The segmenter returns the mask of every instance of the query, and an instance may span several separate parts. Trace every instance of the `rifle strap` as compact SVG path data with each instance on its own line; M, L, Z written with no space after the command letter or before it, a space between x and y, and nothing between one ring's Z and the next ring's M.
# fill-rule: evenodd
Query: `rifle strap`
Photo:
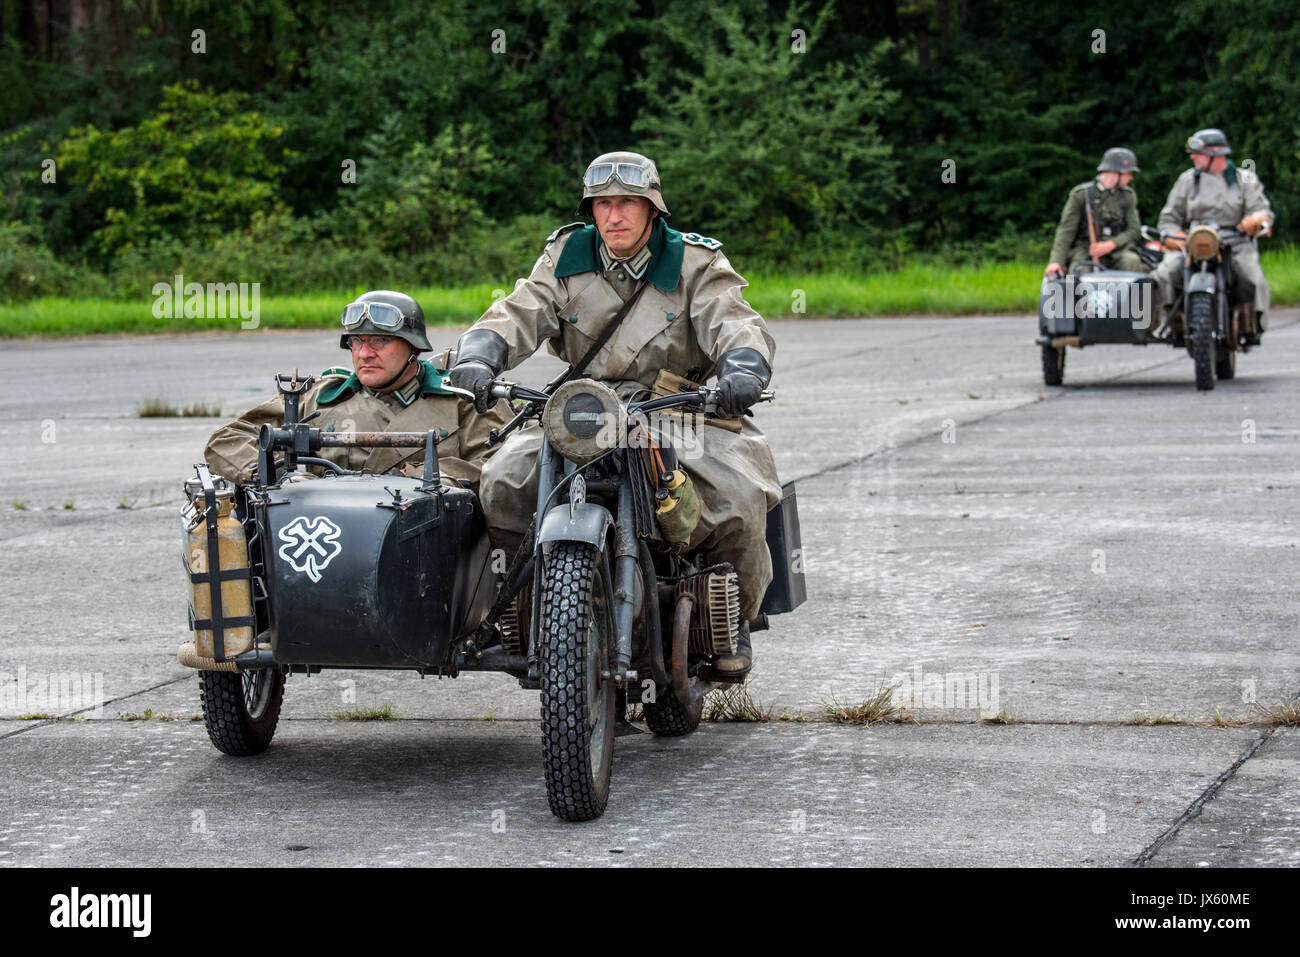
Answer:
M1122 188L1117 185L1116 187L1119 191L1119 201L1120 205L1119 216L1118 232L1122 232L1123 228L1127 221L1126 216L1127 211L1126 198ZM1088 206L1094 210L1094 219L1096 219L1095 211L1097 207L1096 186L1095 181L1086 186Z

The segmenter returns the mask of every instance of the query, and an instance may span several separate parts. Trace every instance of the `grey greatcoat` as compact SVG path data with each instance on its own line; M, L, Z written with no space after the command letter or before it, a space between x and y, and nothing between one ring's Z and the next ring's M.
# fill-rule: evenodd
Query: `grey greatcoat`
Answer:
M734 349L756 349L771 369L775 344L762 318L743 298L746 281L734 271L716 240L676 232L657 219L647 247L652 254L642 279L647 286L616 332L586 367L590 377L607 382L624 398L653 387L661 369L703 383L721 356ZM639 284L619 263L604 269L595 227L574 224L554 232L528 278L519 280L510 295L492 305L473 327L500 334L508 348L505 369L516 367L545 344L553 354L571 363L580 360ZM780 501L780 484L767 440L749 417L743 417L739 432L706 425L694 430L699 446L681 462L697 487L703 514L688 547L707 549L712 560L731 562L739 574L742 616L755 618L773 573L765 537L765 513ZM536 457L542 441L540 428L529 427L512 436L483 469L481 496L495 545L516 548L535 509Z
M1192 222L1213 222L1224 227L1236 227L1246 216L1259 212L1272 213L1271 206L1258 177L1251 171L1230 163L1222 175L1187 169L1177 179L1160 214L1158 225L1162 232L1185 231ZM1239 279L1253 288L1255 308L1260 318L1260 329L1266 329L1270 295L1269 286L1260 265L1257 240L1243 238L1231 241L1233 264ZM1181 291L1183 276L1183 252L1168 252L1154 274L1167 307Z

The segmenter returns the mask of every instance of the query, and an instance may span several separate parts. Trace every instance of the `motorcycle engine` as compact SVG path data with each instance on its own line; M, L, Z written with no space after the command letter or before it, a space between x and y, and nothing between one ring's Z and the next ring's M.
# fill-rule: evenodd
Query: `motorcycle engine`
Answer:
M677 595L690 594L694 600L688 642L691 654L711 656L734 653L740 621L740 599L737 573L729 570L695 575L678 582Z

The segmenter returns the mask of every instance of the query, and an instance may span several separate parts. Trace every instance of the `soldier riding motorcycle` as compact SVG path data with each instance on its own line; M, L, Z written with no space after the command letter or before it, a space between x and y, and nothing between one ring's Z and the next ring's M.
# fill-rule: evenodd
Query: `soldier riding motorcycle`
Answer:
M1216 380L1235 377L1237 352L1259 345L1267 324L1269 288L1259 262L1257 239L1271 233L1274 214L1257 176L1251 170L1237 167L1227 158L1232 152L1224 132L1209 128L1192 134L1185 148L1195 164L1178 178L1159 217L1159 236L1168 251L1155 274L1167 314L1165 334L1178 345L1185 345L1195 361L1197 389L1212 390Z

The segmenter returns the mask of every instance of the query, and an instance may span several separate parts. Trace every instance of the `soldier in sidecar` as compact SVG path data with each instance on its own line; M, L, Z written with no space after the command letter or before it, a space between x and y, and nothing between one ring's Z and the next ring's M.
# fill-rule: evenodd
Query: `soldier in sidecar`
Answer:
M1136 194L1129 184L1139 169L1135 154L1127 148L1108 149L1098 166L1097 177L1073 187L1062 211L1048 264L1044 271L1044 277L1055 278L1072 271L1081 264L1093 264L1092 268L1128 271L1145 271L1139 255L1140 221Z
M466 481L477 489L481 468L490 452L485 445L490 431L506 421L497 409L478 414L441 386L446 371L418 357L431 349L422 310L415 298L397 291L378 290L365 293L344 308L339 347L350 352L352 369L332 368L318 376L315 386L299 398L299 415L314 418L316 428L346 432L393 432L434 430L438 433L441 474L446 481ZM264 424L281 425L284 400L278 395L254 407L212 434L204 453L211 471L239 485L252 482L257 464L259 431ZM324 449L321 456L346 469L375 474L397 471L417 475L422 463L421 449L339 447Z

